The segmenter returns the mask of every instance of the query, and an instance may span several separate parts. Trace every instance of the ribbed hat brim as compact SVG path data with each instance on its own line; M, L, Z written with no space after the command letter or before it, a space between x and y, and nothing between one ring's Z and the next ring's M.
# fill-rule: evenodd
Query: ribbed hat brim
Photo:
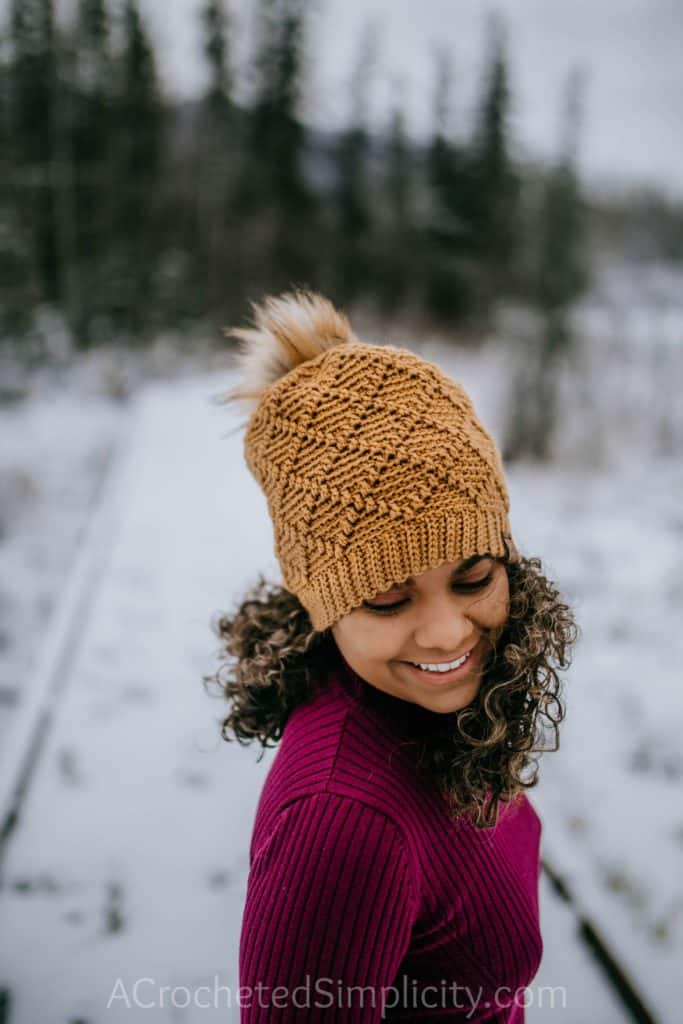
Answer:
M502 557L506 555L506 540L510 535L509 518L502 510L477 509L473 507L456 511L450 516L406 522L382 533L364 546L355 546L313 577L304 585L297 585L296 592L309 613L314 629L322 631L375 594L380 593L395 582L399 582L447 562L463 560L477 553Z

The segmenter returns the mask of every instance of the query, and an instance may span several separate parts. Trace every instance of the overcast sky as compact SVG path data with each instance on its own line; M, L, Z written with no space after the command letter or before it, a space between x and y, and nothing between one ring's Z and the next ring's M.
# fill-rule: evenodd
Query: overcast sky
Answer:
M569 69L578 64L588 73L580 158L583 173L594 180L654 182L683 197L683 0L498 0L494 8L505 16L508 28L515 134L524 153L551 156L557 149L563 88ZM486 18L493 5L477 0L310 0L309 42L312 78L305 111L309 121L331 127L343 123L349 112L349 82L365 27L373 21L379 30L379 50L370 107L375 125L385 120L395 96L402 97L410 132L425 136L431 125L434 46L447 46L453 61L454 85L453 126L467 127L480 78ZM146 19L157 39L160 68L168 93L188 97L201 90L205 75L197 13L200 0L140 0ZM226 0L234 18L238 72L247 69L259 0ZM76 0L56 0L56 8L65 16Z

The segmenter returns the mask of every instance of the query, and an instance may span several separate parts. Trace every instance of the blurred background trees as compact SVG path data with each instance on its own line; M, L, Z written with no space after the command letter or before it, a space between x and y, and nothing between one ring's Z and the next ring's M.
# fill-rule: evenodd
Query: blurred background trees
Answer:
M384 133L371 134L366 116L378 33L370 27L361 40L351 85L346 127L332 138L305 125L301 112L308 70L306 4L301 0L259 0L259 30L250 64L253 81L250 104L236 104L233 22L225 0L203 0L198 4L208 85L200 100L174 105L161 94L152 42L135 0L124 0L114 15L104 0L78 0L72 24L57 29L52 0L12 0L2 55L3 267L3 324L14 338L31 324L26 312L41 301L59 306L81 348L121 335L139 344L162 327L199 319L215 324L243 312L246 297L295 284L325 288L338 302L368 302L386 315L408 306L446 324L485 323L497 301L519 288L511 266L525 229L518 215L519 172L514 165L508 118L510 88L501 20L491 20L477 121L467 142L452 137L449 127L450 54L436 56L434 136L427 148L412 141L404 128L402 82L395 83L395 101Z
M105 342L143 346L164 330L198 326L208 334L243 316L248 300L291 285L319 288L347 307L450 331L472 344L486 335L504 304L535 310L537 321L519 370L506 453L511 458L527 454L544 459L552 439L558 365L572 356L571 310L591 283L588 239L613 249L632 236L652 254L681 260L681 211L659 196L645 195L627 205L582 196L576 156L580 133L579 73L569 81L555 166L529 165L518 158L512 125L514 90L504 22L492 15L482 43L483 69L472 124L453 123L453 95L458 69L456 55L441 49L433 54L433 129L427 143L417 142L405 131L405 83L392 81L393 105L383 130L370 131L368 108L375 81L379 26L371 26L360 36L355 67L350 67L345 126L335 132L311 128L302 116L312 67L305 0L257 0L258 30L245 71L235 60L235 22L226 0L197 0L197 15L207 76L206 92L196 100L172 102L164 93L157 73L155 49L136 0L77 0L70 24L56 25L53 0L10 0L0 45L0 338L28 355L38 347L34 313L45 306L60 311L75 346L83 350Z

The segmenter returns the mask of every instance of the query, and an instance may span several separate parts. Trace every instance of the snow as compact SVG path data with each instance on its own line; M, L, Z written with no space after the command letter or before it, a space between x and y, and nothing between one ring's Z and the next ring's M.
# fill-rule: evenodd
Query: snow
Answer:
M16 693L0 710L3 811L18 781L17 751L38 724L43 741L15 829L6 842L0 897L0 945L5 953L0 981L12 994L11 1024L31 1024L38 1020L237 1020L237 952L253 813L272 755L221 741L218 729L225 705L203 689L201 675L214 671L218 643L208 624L219 609L229 609L261 573L279 581L265 499L242 463L242 432L228 433L236 421L209 398L231 382L226 369L148 384L124 403L67 390L60 399L43 395L1 412L3 478L16 483L3 491L2 592L0 628L12 641L0 662L4 691ZM544 854L567 881L581 910L596 923L661 1021L672 1021L683 994L679 965L683 951L683 815L681 808L683 701L679 682L683 468L676 458L645 458L636 447L634 457L591 469L566 461L545 469L523 464L509 470L513 532L522 551L539 556L574 607L583 633L564 685L568 707L560 751L541 757L541 783L530 795L543 820ZM577 933L575 918L543 879L541 898L545 956L531 992L545 985L566 987L566 1007L551 1011L564 1024L629 1020ZM468 387L483 417L500 437L510 352L492 345L480 353L441 349L429 341L421 354L441 360ZM215 984L229 986L233 1009L208 995ZM526 1011L530 1024L547 1020L549 1010L533 1005ZM140 998L153 1006L126 1005L137 978ZM161 986L181 986L174 1004ZM41 724L37 714L46 703L53 716Z

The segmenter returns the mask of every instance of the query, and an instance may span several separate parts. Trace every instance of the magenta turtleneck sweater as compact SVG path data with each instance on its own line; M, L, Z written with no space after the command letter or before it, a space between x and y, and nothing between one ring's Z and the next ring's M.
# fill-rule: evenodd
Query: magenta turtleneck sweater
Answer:
M250 850L250 867L239 949L241 1023L282 1022L467 1021L524 1024L524 988L535 976L543 954L538 915L541 822L525 794L503 807L494 829L479 831L465 818L450 819L444 799L417 776L412 745L404 743L414 724L440 715L380 691L358 676L341 658L315 696L297 707L288 720L257 807Z

